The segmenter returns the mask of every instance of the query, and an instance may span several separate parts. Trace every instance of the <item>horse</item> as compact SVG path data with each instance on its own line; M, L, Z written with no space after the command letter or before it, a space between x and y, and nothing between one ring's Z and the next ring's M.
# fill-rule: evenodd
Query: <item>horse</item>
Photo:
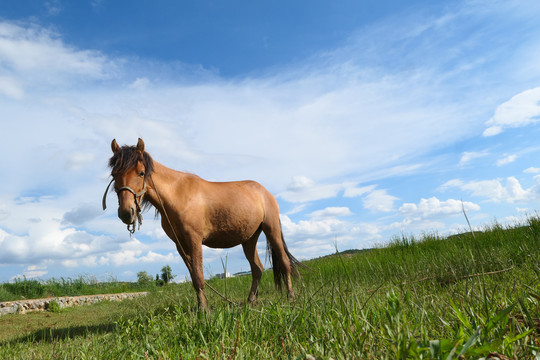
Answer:
M263 269L256 247L259 236L263 231L267 240L267 250L271 255L271 261L276 289L281 290L281 284L285 284L288 297L294 298L291 276L298 276L297 265L301 264L289 251L284 239L279 214L279 208L276 198L260 184L254 181L210 182L192 174L171 169L157 162L146 152L143 140L139 138L136 146L119 146L114 138L111 144L113 155L109 160L112 179L103 196L103 209L106 209L106 196L113 181L118 200L118 216L127 226L130 233L134 233L137 220L140 229L143 209L153 206L161 217L161 225L165 233L175 244L190 274L200 310L208 310L203 271L202 245L213 248L230 248L241 244L251 269L252 283L247 303L256 303L259 284Z

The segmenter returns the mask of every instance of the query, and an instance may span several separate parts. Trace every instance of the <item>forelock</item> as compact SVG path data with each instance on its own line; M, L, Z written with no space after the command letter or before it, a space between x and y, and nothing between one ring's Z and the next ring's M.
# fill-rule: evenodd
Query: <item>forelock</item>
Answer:
M124 173L133 168L137 165L138 161L142 162L146 169L145 176L148 176L153 170L153 161L150 155L146 152L142 153L134 146L128 146L124 145L109 160L109 166L111 169L111 173L112 175Z

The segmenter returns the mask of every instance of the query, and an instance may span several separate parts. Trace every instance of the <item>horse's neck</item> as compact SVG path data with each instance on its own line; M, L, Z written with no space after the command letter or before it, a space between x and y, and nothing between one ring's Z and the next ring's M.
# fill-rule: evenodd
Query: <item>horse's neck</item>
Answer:
M173 199L179 196L178 190L182 188L180 185L184 180L187 174L174 170L154 161L154 170L151 175L151 179L148 183L149 190L148 193L148 201L162 213L163 207L166 209L175 201Z

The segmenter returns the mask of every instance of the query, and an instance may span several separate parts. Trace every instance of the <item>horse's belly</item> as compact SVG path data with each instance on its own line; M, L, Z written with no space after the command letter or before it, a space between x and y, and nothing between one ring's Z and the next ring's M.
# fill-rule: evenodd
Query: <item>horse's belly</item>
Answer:
M210 218L206 225L206 235L203 240L203 244L209 247L216 248L230 248L244 243L250 239L257 231L263 220L263 212L251 206L243 206L237 203L235 207L222 207L212 209Z
M250 237L243 236L242 234L234 233L217 233L219 234L214 234L203 241L203 245L213 248L231 248L235 246L239 245L247 241Z
M223 226L215 228L208 232L203 241L203 244L212 248L230 248L244 243L250 239L258 230L259 224L246 221L241 224L235 224L235 226Z

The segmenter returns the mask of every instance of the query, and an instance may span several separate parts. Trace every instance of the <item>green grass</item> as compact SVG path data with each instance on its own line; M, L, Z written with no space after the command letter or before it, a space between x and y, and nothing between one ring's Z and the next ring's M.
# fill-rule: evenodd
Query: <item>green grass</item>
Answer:
M25 278L17 279L13 282L0 284L0 302L51 297L89 295L145 291L155 288L155 282L149 282L145 284L141 284L132 282L119 282L113 279L105 282L98 282L94 277L88 276L80 276L74 279L69 278L51 279L46 281L30 280Z
M147 297L117 303L107 302L56 313L32 313L25 315L8 315L0 318L0 358L41 359L60 358L97 359L305 359L309 355L319 359L456 359L462 355L467 359L485 358L489 353L498 353L512 359L540 359L540 319L540 220L532 217L525 226L506 228L495 224L480 232L457 235L446 239L435 235L426 235L421 240L408 236L397 237L386 247L358 253L332 256L306 262L310 270L303 270L303 278L294 283L297 296L292 302L274 290L271 272L266 271L261 282L258 305L245 305L251 279L247 277L211 280L210 284L239 305L231 305L207 289L211 313L198 313L195 296L190 284L172 285L154 289Z

